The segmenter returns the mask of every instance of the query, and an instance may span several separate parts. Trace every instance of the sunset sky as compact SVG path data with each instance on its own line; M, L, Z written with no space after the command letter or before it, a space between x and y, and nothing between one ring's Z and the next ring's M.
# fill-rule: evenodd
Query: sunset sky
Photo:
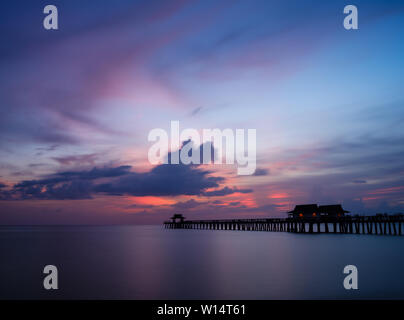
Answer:
M343 25L345 1L294 1L290 0L234 1L82 1L19 1L2 2L0 13L0 224L159 224L174 213L183 213L188 219L254 217L282 217L298 203L341 204L352 213L404 212L404 1L355 1L359 14L359 30L345 30ZM169 129L171 120L179 120L181 128L257 129L257 172L251 176L238 176L234 165L151 165L148 161L148 133L155 128ZM45 30L43 26L43 7L48 4L55 4L59 11L59 30Z

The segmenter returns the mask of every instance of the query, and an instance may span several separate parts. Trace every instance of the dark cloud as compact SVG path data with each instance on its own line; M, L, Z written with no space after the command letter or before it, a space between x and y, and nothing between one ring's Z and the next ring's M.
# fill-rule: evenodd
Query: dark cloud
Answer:
M253 176L264 176L269 175L269 171L270 173L269 169L263 168L257 168L254 173Z
M172 205L173 208L184 209L191 209L202 205L206 203L202 202L199 202L193 199L190 199L190 200L182 202L178 202Z
M226 187L216 190L204 192L203 195L208 197L215 196L224 196L229 195L235 193L250 193L254 190L250 189L245 189L231 188L226 186Z
M7 187L7 185L3 183L0 182L0 200L8 200L12 198L12 195L10 191L6 189Z
M127 194L137 196L145 196L149 195L162 196L193 195L202 195L205 189L218 187L220 182L225 180L221 177L209 177L210 171L202 170L194 166L184 165L180 164L176 165L163 164L155 167L150 172L142 173L130 173L117 180L110 183L101 184L94 187L94 191L98 193L103 193L113 195L120 195Z
M192 109L191 116L195 116L196 115L201 111L203 107L199 107L195 108L193 111Z
M6 193L3 193L3 197L18 199L56 199L60 200L69 199L86 199L91 198L94 187L93 181L102 178L112 178L121 176L129 173L131 166L119 166L121 167L109 168L93 168L92 170L84 171L67 171L57 173L44 179L34 180L26 180L19 183L15 184L12 190Z
M133 172L129 166L95 168L85 171L63 171L38 180L27 180L17 183L11 191L14 198L19 199L82 199L91 198L93 194L145 196L178 196L182 195L213 196L224 196L235 193L248 193L253 191L249 189L241 189L226 187L215 190L211 190L219 187L224 182L225 178L212 176L210 171L202 169L201 165L167 164L161 164L146 172ZM61 160L68 164L75 161L90 161L94 155L84 155L84 160L76 157L71 157ZM178 206L194 205L197 203L191 202L186 204L178 204ZM182 147L192 142L188 140L183 143ZM203 144L199 148L203 157ZM171 160L172 154L168 153L167 158ZM214 146L210 145L212 152Z
M106 167L102 168L98 168L94 167L93 169L86 171L70 171L60 172L53 175L47 178L38 180L26 180L19 183L14 186L16 188L22 188L32 186L45 186L51 184L55 184L63 182L69 182L75 180L93 180L101 178L108 178L121 176L129 173L132 166L120 166L118 167L110 168Z
M89 199L95 194L118 195L147 196L169 196L190 195L223 196L238 192L246 193L252 190L231 188L226 187L215 191L206 192L205 190L219 187L219 184L223 182L225 178L210 176L210 171L203 170L196 166L162 164L147 172L138 173L130 171L130 166L95 168L85 171L68 171L60 172L42 179L21 181L15 185L9 193L2 192L2 198L27 199ZM178 206L195 205L196 203L190 202L186 204L178 204Z
M180 149L176 151L172 152L169 152L166 157L168 163L171 163L171 159L176 156L179 160L180 163L181 161L181 152L183 148L189 144L189 148L188 155L190 157L192 157L194 150L199 149L195 147L194 142L190 139L183 141ZM195 152L199 152L199 163L203 165L204 159L204 149L209 150L210 148L210 162L214 162L218 155L218 151L214 147L212 142L208 141L199 146L199 148L200 149Z
M57 183L50 183L43 185L38 184L15 188L12 193L16 194L16 192L21 199L45 199L64 200L87 199L91 198L92 185L91 181L81 180L72 180L72 181Z

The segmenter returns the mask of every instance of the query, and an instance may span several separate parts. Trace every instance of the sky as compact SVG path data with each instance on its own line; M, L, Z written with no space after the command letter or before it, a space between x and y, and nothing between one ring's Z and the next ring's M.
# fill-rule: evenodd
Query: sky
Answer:
M404 60L404 3L400 1L294 1L290 0L208 1L88 1L27 1L16 0L1 3L0 21L0 224L160 224L174 213L182 213L189 219L265 217L282 217L298 203L340 204L354 214L396 213L404 211ZM235 165L152 165L148 160L148 133L156 127L169 131L171 121L179 121L181 128L257 129L257 170L250 176L238 176ZM346 30L343 26L344 8L349 3L358 7L359 30ZM58 30L45 30L43 9L48 3L58 7Z

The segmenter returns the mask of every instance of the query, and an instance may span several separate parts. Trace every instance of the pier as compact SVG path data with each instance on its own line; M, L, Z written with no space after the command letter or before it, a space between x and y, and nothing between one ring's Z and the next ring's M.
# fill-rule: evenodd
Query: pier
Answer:
M283 232L307 234L320 233L349 234L399 235L403 235L402 224L404 220L404 216L400 214L394 215L354 216L323 216L276 218L238 219L214 220L191 220L187 221L183 216L177 214L172 217L170 221L164 221L164 227L168 229L226 230L241 231L254 231Z

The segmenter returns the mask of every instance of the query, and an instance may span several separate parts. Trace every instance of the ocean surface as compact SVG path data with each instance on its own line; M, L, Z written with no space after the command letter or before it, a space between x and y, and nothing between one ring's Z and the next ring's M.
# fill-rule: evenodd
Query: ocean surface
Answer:
M7 299L375 299L404 299L404 237L365 235L342 235L324 234L316 235L269 232L224 231L214 230L167 230L160 226L26 226L22 227L0 227L0 299ZM43 285L43 269L45 265L54 265L58 268L59 290L44 290ZM344 277L343 270L345 265L355 265L358 269L358 290L345 290L343 286Z

